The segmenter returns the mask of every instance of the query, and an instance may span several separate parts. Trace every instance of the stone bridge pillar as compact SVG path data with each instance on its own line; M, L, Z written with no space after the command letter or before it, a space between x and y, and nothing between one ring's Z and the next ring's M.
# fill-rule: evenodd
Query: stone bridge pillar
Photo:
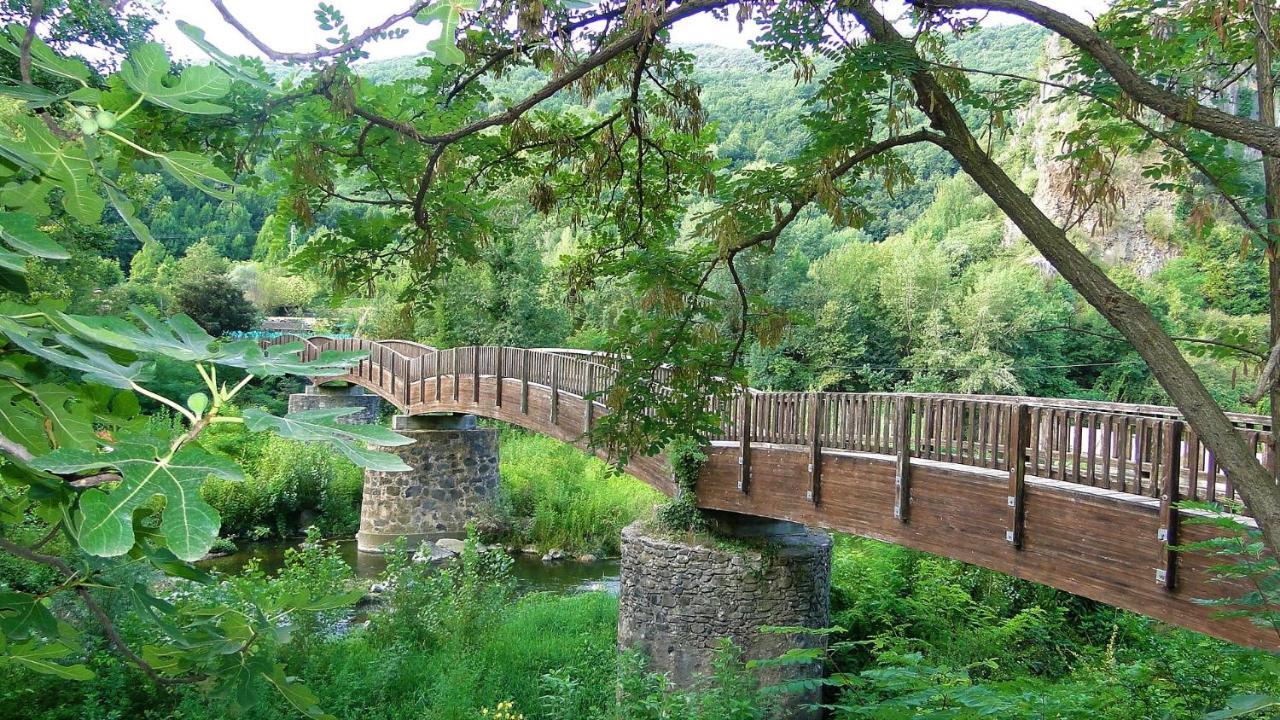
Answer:
M380 552L399 537L405 537L411 548L424 541L450 537L465 537L467 525L489 503L496 500L499 490L498 430L476 427L475 416L455 414L431 414L415 416L395 416L392 429L413 439L414 443L386 449L397 454L414 469L404 472L366 471L357 544L359 551Z
M730 638L742 652L744 660L778 657L792 647L826 647L825 635L776 635L759 632L762 626L825 628L829 623L829 587L832 543L830 537L795 524L718 513L714 521L719 535L729 535L728 542L668 535L637 522L622 531L618 640L620 649L638 649L647 656L650 670L666 674L676 687L691 688L712 671L712 664L722 638ZM820 717L803 706L821 701L820 690L781 696L777 717L789 718ZM762 687L791 679L821 677L820 663L756 671Z
M381 398L373 394L367 394L363 388L353 385L348 386L332 387L312 383L307 385L304 392L289 394L288 409L290 413L308 410L351 406L360 408L360 411L341 419L342 422L353 424L373 424L378 422L381 414Z

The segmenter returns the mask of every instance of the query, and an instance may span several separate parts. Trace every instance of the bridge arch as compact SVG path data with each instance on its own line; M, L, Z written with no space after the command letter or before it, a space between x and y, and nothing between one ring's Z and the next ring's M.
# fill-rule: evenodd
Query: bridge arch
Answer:
M1280 649L1275 637L1243 619L1222 619L1197 600L1243 596L1249 587L1215 580L1211 567L1219 560L1196 553L1174 553L1166 540L1188 544L1222 532L1212 526L1180 523L1192 511L1176 509L1177 499L1231 499L1235 491L1174 408L1026 398L923 394L767 393L752 391L724 409L723 428L710 444L695 494L700 507L839 531L914 548L1047 585L1245 645ZM584 398L606 391L614 371L607 357L575 351L470 346L440 350L359 339L308 339L308 354L327 349L369 351L369 357L341 379L362 386L396 406L402 414L459 413L491 418L539 432L598 454L585 443L586 432L608 407ZM675 490L668 461L660 456L635 458L625 470L670 496ZM1264 458L1272 458L1266 417L1237 415L1231 418Z

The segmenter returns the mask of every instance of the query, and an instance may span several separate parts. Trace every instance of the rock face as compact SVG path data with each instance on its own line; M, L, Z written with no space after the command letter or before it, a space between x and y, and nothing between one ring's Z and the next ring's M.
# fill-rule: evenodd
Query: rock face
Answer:
M825 636L770 635L758 631L763 626L826 628L829 622L829 588L832 540L825 534L807 531L769 537L764 550L728 549L701 543L688 543L649 532L639 522L625 529L622 536L618 639L620 649L639 649L648 657L651 670L667 674L677 687L691 687L709 671L722 638L731 638L747 659L774 658L795 647L825 647ZM821 677L821 664L762 669L758 675L761 685L771 685L787 679ZM797 718L812 716L801 707L820 700L818 691L783 696L780 717Z
M414 439L412 444L387 449L401 457L413 470L405 472L366 471L357 544L360 551L377 552L400 537L405 537L411 546L426 540L465 536L468 523L498 496L499 488L498 430L475 428L474 416L421 417L426 419L397 417L395 430Z
M1118 194L1114 208L1105 208L1098 204L1084 206L1073 199L1075 176L1070 161L1059 159L1064 151L1059 134L1075 127L1074 101L1060 98L1061 90L1046 85L1042 87L1040 97L1019 120L1028 127L1024 141L1030 145L1031 163L1036 175L1032 196L1036 205L1061 227L1065 228L1096 257L1105 263L1130 265L1139 275L1150 276L1178 254L1178 249L1170 240L1175 228L1177 193L1152 189L1149 179L1142 177L1143 167L1156 156L1121 156L1112 168L1114 188ZM1046 79L1066 69L1064 44L1054 39L1046 47L1047 65L1040 75ZM1006 226L1006 240L1013 241L1022 235L1010 221Z
M344 407L358 407L359 411L341 419L341 422L349 424L373 424L379 422L381 411L381 398L372 394L366 394L362 388L355 386L339 388L329 388L312 384L307 386L305 393L294 393L289 396L288 412L293 413L308 410Z

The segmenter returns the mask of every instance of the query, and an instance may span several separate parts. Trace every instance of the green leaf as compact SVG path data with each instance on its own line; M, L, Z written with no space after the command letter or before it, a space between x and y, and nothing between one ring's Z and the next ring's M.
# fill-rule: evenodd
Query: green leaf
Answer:
M89 78L91 74L88 65L77 59L58 56L40 37L34 36L30 46L30 55L33 67L38 68L52 75L66 79L83 82ZM0 48L17 57L21 57L21 47L27 32L26 26L15 23L6 27L4 32L0 34Z
M52 675L69 680L82 681L94 678L94 673L82 664L65 665L55 662L76 652L74 648L60 641L48 643L42 643L33 640L25 643L8 645L0 656L3 660L37 673Z
M312 691L300 684L293 678L284 675L284 665L274 664L270 672L261 673L280 693L289 703L306 716L318 720L337 720L333 716L325 713L319 705L318 699Z
M119 363L104 352L92 347L65 333L50 334L20 325L7 318L0 318L0 330L15 344L27 352L66 368L82 372L86 380L125 390L151 377L151 364L141 361L136 361L126 365ZM44 345L43 340L53 338L60 346Z
M13 98L22 101L27 109L32 109L46 107L62 99L63 97L44 88L24 83L0 84L0 96Z
M1280 706L1280 700L1273 696L1260 694L1234 696L1228 699L1226 708L1205 715L1204 720L1223 720L1245 716L1261 710Z
M139 353L158 354L182 361L191 362L207 361L215 356L212 346L215 340L187 315L178 314L166 320L160 319L135 306L130 312L146 326L142 328L123 318L107 316L88 316L59 314L59 319L69 330L86 339L110 347Z
M167 443L157 438L135 436L119 441L110 451L59 450L32 461L35 467L62 475L113 468L123 477L118 487L108 491L96 487L81 495L78 540L83 549L94 555L109 557L125 554L134 546L133 512L156 495L163 495L166 501L159 530L169 550L182 560L192 561L205 556L216 537L220 519L217 512L200 498L199 487L210 475L233 480L243 479L239 468L228 460L214 456L197 446L186 445L170 457Z
M28 169L42 174L55 185L63 189L63 204L67 211L77 219L87 224L98 223L105 205L105 200L97 194L93 167L82 145L72 142L64 142L58 138L36 117L22 113L9 120L20 132L15 134L0 125L0 155Z
M154 242L154 238L147 225L140 220L136 215L133 202L122 192L110 182L105 182L104 186L106 190L108 199L119 216L130 229L140 242L145 243L149 241Z
M34 454L40 454L48 451L51 447L49 439L44 430L44 415L29 395L10 383L0 384L0 433L21 445Z
M163 45L155 43L146 43L133 48L119 74L128 86L151 102L171 109L190 114L220 114L229 112L230 108L209 102L224 97L230 89L231 78L219 68L207 65L186 67L176 79L170 76L171 64Z
M54 443L57 447L84 448L93 447L96 443L93 425L93 415L89 405L80 395L63 386L50 383L42 383L26 389L42 414L42 430Z
M234 196L225 188L233 185L231 179L220 169L215 166L208 158L187 151L175 151L160 155L158 159L163 167L176 179L191 187L218 199L229 200Z
M37 218L25 213L0 212L0 238L18 253L49 259L67 259L71 256L65 249L37 228Z
M58 634L58 622L39 597L20 592L0 592L0 634L9 639L21 641L30 639L37 634L46 638L56 638Z
M475 10L478 6L477 0L444 0L419 12L414 18L420 23L427 24L438 21L442 24L440 36L426 44L436 62L446 65L458 64L465 61L465 54L457 47L456 36L462 12Z
M287 374L317 377L328 377L346 374L349 368L368 356L366 351L343 352L326 350L319 353L312 361L301 361L301 353L306 348L302 341L270 346L264 350L255 340L240 340L225 345L213 362L242 369L256 377L273 377Z
M50 209L47 202L47 196L54 185L35 179L23 182L6 184L0 191L0 204L37 217L43 217L50 214Z
M256 431L273 431L285 438L306 442L327 442L357 465L370 470L389 472L405 471L413 469L394 454L368 449L365 443L383 446L398 446L413 443L412 439L398 434L385 427L374 425L350 425L338 423L338 419L358 412L359 407L308 410L278 417L254 408L246 409L243 416L247 430Z
M203 30L182 20L178 20L176 24L179 29L209 56L219 67L233 78L272 95L282 94L280 88L251 74L242 67L242 61L224 52L208 41Z

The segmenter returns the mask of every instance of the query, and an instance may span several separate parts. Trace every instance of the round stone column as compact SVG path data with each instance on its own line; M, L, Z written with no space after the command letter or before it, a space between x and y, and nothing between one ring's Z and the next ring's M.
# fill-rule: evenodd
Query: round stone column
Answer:
M414 443L385 449L400 456L413 470L402 472L366 471L357 546L362 552L379 552L402 536L412 548L423 541L451 537L465 537L468 523L489 503L497 499L499 488L498 430L477 428L474 416L443 414L439 415L395 416L392 429L413 439Z
M742 538L731 542L670 536L636 522L622 533L618 639L620 649L638 649L647 656L650 670L666 674L676 687L693 688L712 672L712 664L722 638L730 638L742 652L744 660L774 658L793 648L826 647L826 635L778 635L759 632L762 626L825 628L829 622L829 586L832 542L829 536L790 523L760 522L745 518L738 522L722 517L717 526ZM821 677L821 663L757 670L757 679L763 687L791 679ZM821 700L820 689L781 697L780 718L819 717L803 707Z
M331 387L323 385L308 384L303 393L290 393L287 412L292 413L308 410L344 407L359 407L359 411L338 420L347 424L373 424L379 422L381 411L381 398L373 394L367 394L362 387L353 385L349 386Z

